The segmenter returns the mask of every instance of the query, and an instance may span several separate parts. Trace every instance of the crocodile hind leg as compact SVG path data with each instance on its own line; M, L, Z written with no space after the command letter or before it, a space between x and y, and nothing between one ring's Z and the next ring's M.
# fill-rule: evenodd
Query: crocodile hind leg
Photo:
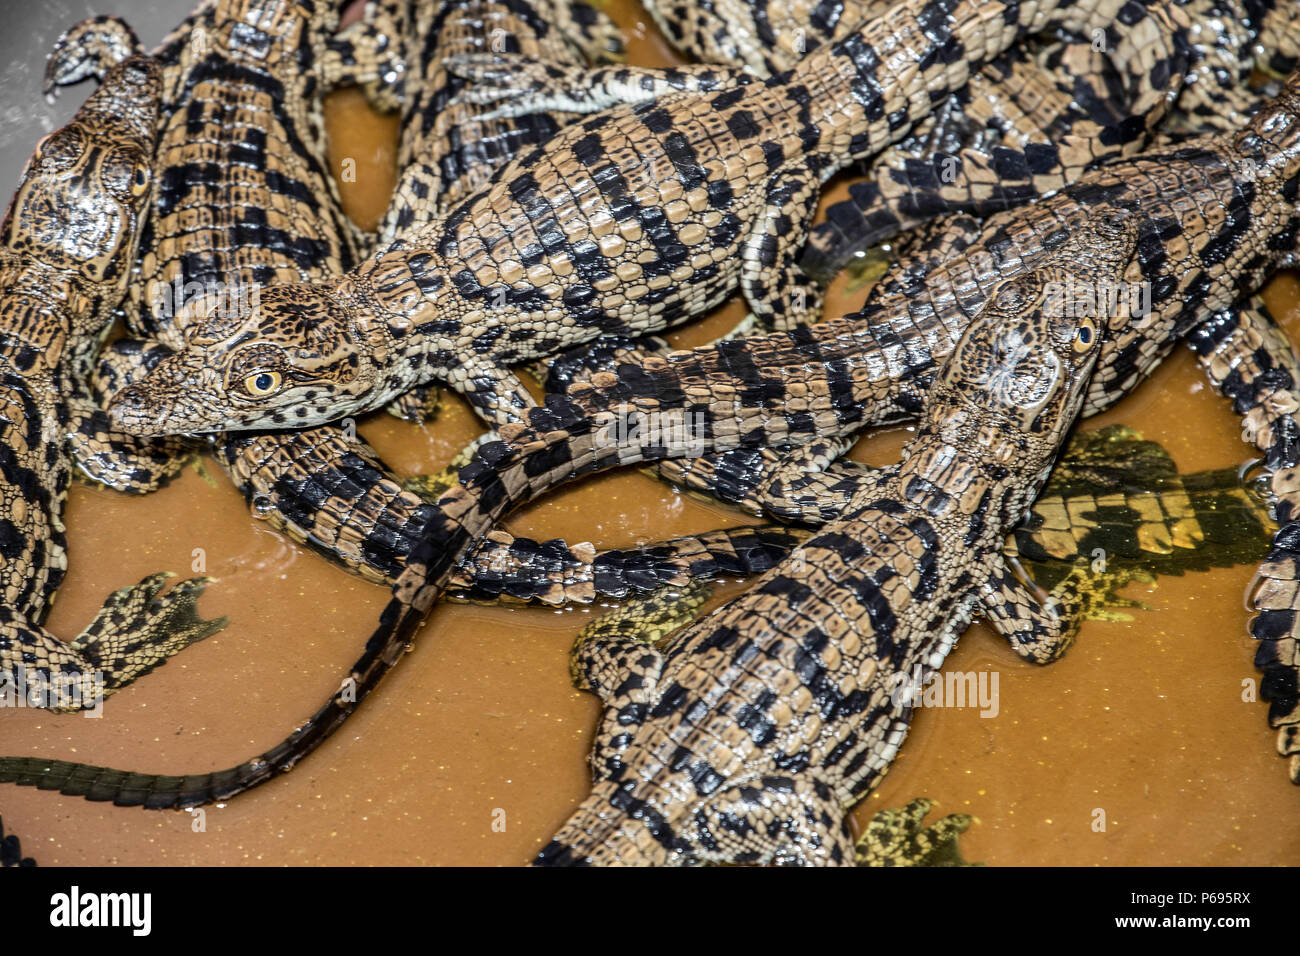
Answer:
M660 653L651 646L690 622L711 593L711 588L702 582L692 582L683 588L663 588L613 609L583 628L575 642L570 655L570 674L574 687L594 693L611 709L649 699L663 663Z
M581 382L590 383L595 375L603 373L617 374L620 366L640 364L646 356L663 356L675 350L667 341L657 336L645 336L635 337L617 333L603 335L597 340L540 361L529 367L529 371L544 387L548 393L563 393L575 384Z
M811 169L780 172L768 184L766 208L756 223L742 250L741 289L759 324L768 329L787 330L816 322L821 315L822 289L799 267L798 256L816 210L820 181Z
M72 642L64 642L10 608L0 608L0 687L0 701L25 688L29 706L42 706L57 712L94 708L102 700L164 663L167 658L223 628L229 619L203 620L197 613L196 602L211 578L194 578L180 583L158 596L169 574L155 574L111 594L90 625Z
M1068 576L1051 594L1044 594L1041 602L1031 595L1027 586L1016 578L1002 557L991 557L993 566L979 590L980 602L987 619L1008 641L1015 652L1030 662L1044 664L1058 659L1068 648L1077 634L1080 624L1076 579Z
M927 798L917 798L902 808L881 810L873 816L856 845L856 862L858 866L873 867L956 866L979 866L967 862L962 858L958 845L958 837L976 820L970 814L950 814L927 826L921 824L935 803Z
M108 69L143 50L133 29L118 16L96 16L81 21L70 28L58 39L47 61L43 90L47 96L54 96L61 87L75 84L92 76L101 82Z
M589 760L595 782L616 778L622 770L622 755L631 740L631 729L646 716L646 705L652 699L664 661L652 644L691 622L712 589L697 581L682 589L665 588L617 607L583 628L570 653L570 675L575 688L591 691L601 698L605 708Z

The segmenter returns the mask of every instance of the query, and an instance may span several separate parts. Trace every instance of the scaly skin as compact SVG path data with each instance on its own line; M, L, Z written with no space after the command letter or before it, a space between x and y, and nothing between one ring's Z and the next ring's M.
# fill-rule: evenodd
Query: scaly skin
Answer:
M293 767L343 723L401 657L457 566L509 510L569 479L672 452L650 434L620 442L606 420L657 411L698 413L704 453L745 451L847 436L869 425L914 416L924 409L926 390L953 342L997 287L1039 268L1095 216L1134 214L1140 239L1124 277L1152 282L1152 312L1139 323L1118 323L1102 341L1103 366L1092 378L1084 408L1105 408L1133 386L1185 331L1257 286L1263 276L1290 258L1295 241L1297 168L1300 164L1300 77L1292 77L1287 88L1238 134L1201 140L1178 150L1161 150L1096 171L1047 201L994 217L960 258L930 251L943 265L907 273L869 314L646 360L525 411L526 425L503 426L500 441L485 444L434 509L377 629L342 687L290 737L243 765L214 773L169 778L30 758L0 759L0 779L134 806L188 806L229 798Z
M791 71L765 82L715 69L663 71L658 88L626 91L640 99L566 127L543 148L502 169L489 188L468 199L443 220L409 234L338 281L265 290L259 304L231 317L210 316L181 353L158 363L144 379L118 392L108 409L115 423L141 435L312 424L378 407L412 386L437 379L460 391L489 421L512 422L534 402L508 367L607 334L652 332L703 313L739 286L760 319L794 325L816 317L820 296L795 263L821 182L851 162L902 138L940 95L965 82L974 66L1000 53L1019 37L1053 25L1077 30L1113 22L1117 0L1086 4L1045 0L1009 7L995 0L934 0L920 8L904 3L841 42L811 54Z
M1277 98L1266 102L1243 130L1155 148L1091 172L1079 182L1030 207L992 216L981 230L958 216L934 243L898 263L873 290L860 314L811 326L802 339L779 335L760 336L619 369L619 381L605 387L623 402L635 401L641 415L674 409L701 412L706 381L723 402L786 394L797 381L820 403L836 390L835 415L791 417L783 429L764 424L768 436L734 443L724 455L660 463L659 470L672 481L732 503L753 502L757 487L770 476L771 458L760 449L851 434L863 426L901 421L916 414L935 364L942 360L990 283L1040 256L1047 236L1068 230L1098 204L1134 205L1144 214L1143 242L1125 280L1136 290L1149 283L1151 314L1141 328L1132 327L1108 341L1085 407L1088 415L1106 408L1137 385L1190 327L1257 290L1269 273L1294 263L1297 224L1296 185L1300 162L1299 76L1293 75ZM803 370L811 356L838 363L831 374Z
M1195 0L1150 9L1150 16L1128 29L1126 10L1111 28L1033 51L1017 46L979 69L935 116L919 125L914 135L883 152L850 191L852 198L828 207L826 221L812 229L800 263L810 274L826 282L858 252L944 212L963 211L982 215L1020 205L1059 189L1105 160L1138 152L1179 91L1185 74L1194 71L1201 100L1223 78L1235 82L1241 71L1227 72L1209 38L1238 50L1248 39L1245 14L1215 0ZM682 50L704 62L743 66L764 77L790 68L809 51L842 38L887 6L879 1L852 0L832 6L764 0L724 0L720 3L652 2L646 6L669 38Z
M1300 785L1300 590L1296 587L1300 576L1300 473L1300 362L1287 338L1260 300L1256 299L1220 313L1197 329L1188 341L1210 377L1244 418L1244 437L1264 453L1263 466L1268 495L1278 526L1248 601L1257 614L1250 627L1259 644L1254 662L1264 673L1259 696L1270 701L1269 722L1278 731L1277 751L1286 758L1290 781Z
M1048 280L1120 275L1136 242L1136 222L1129 216L1108 214L1095 224L1084 226L1035 272L1003 282L936 384L937 400L914 445L918 453L885 482L901 501L882 512L878 495L868 489L845 525L864 535L881 532L895 542L892 552L900 579L887 592L929 622L933 613L953 623L966 618L937 597L931 570L951 589L972 585L944 577L944 556L959 553L967 561L987 539L996 550L1004 527L1019 517L1046 476L1063 434L1081 403L1086 380L1101 349L1102 328L1096 320L1047 315L1042 304ZM527 498L530 482L544 483L549 455L542 438L556 413L540 409L530 414L536 438L524 440L522 425L514 427L516 445L486 445L479 460L461 472L461 482L440 501L447 518L438 541L424 542L396 587L394 597L349 684L291 738L261 757L228 771L185 777L159 777L28 758L0 760L0 779L148 808L187 806L226 798L289 768L344 720L402 654L402 647L445 584L454 561L511 506ZM805 568L828 569L844 557L813 552L835 547L825 532L803 546L789 561L806 560ZM950 451L980 447L998 461L949 471ZM1043 628L1036 622L1016 622L1022 652L1044 652L1033 641ZM892 513L929 504L930 517L899 523ZM1002 373L1010 351L1013 361L1033 366L1019 376ZM872 732L861 739L884 757L887 739ZM822 784L815 782L806 798L830 799ZM946 541L969 531L974 538L952 547ZM1021 597L1013 607L1029 613L1036 605ZM760 600L779 601L777 594L759 588ZM841 791L850 793L857 783L845 777ZM975 528L968 518L975 505L980 520ZM858 597L875 608L875 599L863 591ZM764 581L790 581L772 571ZM1012 459L1025 464L1025 471L1009 469ZM848 833L831 822L826 832ZM851 608L839 594L839 611ZM939 492L962 492L950 499ZM969 401L976 396L990 407Z
M370 22L359 23L336 37L339 4L331 0L259 3L249 0L208 0L164 41L156 53L162 65L163 101L159 124L158 171L150 198L151 218L142 235L140 267L126 311L133 337L115 342L98 365L98 394L104 395L143 373L195 333L196 295L224 287L251 298L265 285L319 278L351 268L359 260L361 235L343 212L336 183L325 165L325 137L319 97L331 85L353 81L382 92L381 77L393 71L392 51ZM248 502L253 517L375 583L392 583L430 506L405 489L354 430L332 425L293 433L218 435L207 445ZM74 437L75 457L88 476L118 490L145 493L164 483L184 466L186 449L175 442L143 441L117 432L102 412L91 412ZM95 18L72 27L53 52L47 74L50 85L70 83L100 71L129 45L129 29L114 18ZM182 308L177 286L191 303Z
M1258 49L1269 52L1286 76L1294 66L1300 35L1294 4L1286 0L1243 3L1238 0L1180 0L1171 10L1162 33L1106 35L1109 54L1093 52L1091 36L1060 50L1050 48L1036 53L1031 63L1045 75L1044 92L1030 87L1012 102L1040 103L1001 140L960 150L959 143L885 156L864 181L850 184L850 198L827 208L826 221L813 229L800 264L812 274L826 281L864 250L935 215L957 212L984 215L1053 193L1088 170L1121 155L1131 155L1147 143L1156 123L1170 114L1163 130L1188 135L1234 131L1247 121L1259 103L1248 88ZM1174 43L1180 55L1163 57L1175 72L1186 71L1187 83L1176 75L1170 83L1150 68L1149 44ZM1025 85L1010 79L995 86L993 95ZM1011 116L989 117L993 130L1004 129ZM979 96L974 77L968 89L971 97ZM1111 66L1119 75L1104 74L1101 65ZM1169 23L1187 24L1186 29L1170 30ZM998 66L997 61L983 69L986 75Z
M616 26L602 14L578 0L452 0L438 3L413 0L383 0L383 20L400 23L403 48L412 68L404 80L405 92L397 166L402 172L379 230L379 242L386 243L447 213L456 204L483 186L501 166L542 144L573 116L569 114L541 112L523 117L484 118L485 109L460 100L467 82L446 67L451 58L480 53L508 51L549 63L577 66L586 64L575 41L582 35L590 52L611 55L623 49ZM423 386L397 397L388 407L393 414L412 421L428 420L436 409L438 392L435 386Z
M1169 455L1158 443L1143 441L1123 425L1075 434L1027 517L1006 539L1003 556L1024 566L1036 585L1052 593L1066 578L1077 578L1061 591L1084 589L1094 600L1083 616L1109 617L1108 607L1137 606L1113 593L1130 580L1245 564L1263 558L1272 526L1265 505L1234 468L1179 475ZM777 525L733 529L599 552L591 545L515 538L499 530L492 531L463 563L448 586L447 599L494 603L530 600L553 605L592 602L598 596L621 598L685 586L717 576L744 577L768 569L811 533L807 528ZM836 518L846 503L831 491L817 499L825 515L802 512L797 518L817 525ZM761 503L744 502L754 513L764 513ZM1105 568L1094 568L1100 548Z
M746 577L770 569L805 536L801 531L771 524L714 531L630 547L598 551L589 542L571 546L559 539L542 542L512 536L500 530L492 531L464 561L447 585L447 599L483 603L531 601L553 605L592 603L598 596L617 598L719 577Z
M86 101L72 122L44 138L27 164L0 230L0 450L4 463L0 489L0 594L0 693L10 705L23 692L29 705L61 710L89 709L193 643L220 629L226 620L203 621L194 606L208 579L192 579L159 596L166 575L159 574L112 594L92 623L73 642L64 641L41 627L67 568L66 537L61 515L71 471L65 437L87 405L84 374L128 286L148 194L160 89L158 64L142 56L129 56L106 74L103 86Z
M1121 276L1138 239L1132 218L1105 216L1076 232L1051 259L995 291L936 378L925 416L900 464L860 483L847 512L812 537L745 594L672 638L663 650L619 638L576 644L573 657L584 687L599 694L607 707L593 754L594 791L537 857L539 865L657 865L714 862L851 866L855 858L845 811L877 783L902 743L912 711L909 701L893 701L896 673L935 673L977 609L999 625L1020 654L1047 661L1065 649L1056 614L1013 586L999 556L1003 537L1021 518L1046 477L1076 415L1101 348L1101 327L1095 318L1074 318L1083 299L1052 300L1050 282L1094 287Z

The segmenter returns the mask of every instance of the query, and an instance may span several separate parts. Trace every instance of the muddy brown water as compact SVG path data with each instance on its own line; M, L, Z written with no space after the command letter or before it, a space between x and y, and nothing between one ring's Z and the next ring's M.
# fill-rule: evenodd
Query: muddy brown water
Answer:
M1123 593L1148 605L1125 621L1089 622L1064 660L1045 668L1023 663L983 625L966 632L945 669L999 674L999 713L984 719L977 708L922 708L890 774L856 811L857 819L924 795L939 802L934 814L966 812L978 818L961 842L965 858L996 864L1279 864L1300 862L1300 831L1291 822L1300 792L1287 781L1261 702L1242 700L1257 682L1244 596L1255 569L1244 566L1130 585ZM203 815L125 809L13 786L0 786L0 815L40 864L520 864L534 854L588 790L587 755L598 712L597 701L568 684L566 659L573 637L600 609L494 608L442 605L433 613L410 654L340 732L292 772ZM67 507L71 569L47 625L69 639L87 624L108 592L162 569L188 577L199 561L217 579L199 604L207 616L230 615L230 625L108 701L100 720L17 709L0 713L0 753L46 756L150 772L195 773L236 765L279 740L334 690L368 637L389 595L279 537L250 514L226 477L209 461L142 500L75 485ZM735 511L685 496L629 470L570 486L508 519L512 532L616 546L745 522ZM1210 388L1189 352L1182 348L1134 395L1084 428L1120 421L1165 446L1183 473L1238 464L1252 456L1229 405ZM358 181L342 185L350 213L363 225L374 225L392 189L396 121L372 114L351 90L329 102L333 164L354 157ZM480 430L462 401L449 398L435 423L415 428L378 413L360 429L399 474L437 469ZM628 34L632 61L655 66L675 59L639 10L623 4L613 10ZM1300 333L1300 282L1286 274L1269 285L1268 301L1294 339ZM672 339L681 346L707 342L744 315L735 301ZM854 457L881 464L894 460L908 430L899 427L863 439ZM826 305L828 315L853 310L863 297L840 280Z

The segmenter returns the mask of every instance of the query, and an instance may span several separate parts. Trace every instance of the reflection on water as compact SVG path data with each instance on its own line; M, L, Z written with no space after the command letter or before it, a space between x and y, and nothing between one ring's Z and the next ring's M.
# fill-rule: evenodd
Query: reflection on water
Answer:
M961 858L997 864L1269 864L1300 859L1300 831L1287 824L1297 798L1266 722L1266 704L1246 699L1257 680L1243 599L1265 519L1226 477L1252 454L1229 407L1207 384L1189 352L1179 350L1138 392L1086 427L1115 426L1109 450L1146 463L1126 473L1132 500L1085 518L1107 534L1108 578L1094 582L1104 598L1064 661L1044 668L1025 664L984 626L971 627L947 662L949 671L998 674L999 714L990 720L973 707L922 708L893 771L856 812L860 830L879 812L925 796L935 801L930 821L951 813L976 818L959 840ZM289 775L202 815L114 808L27 789L0 786L0 815L39 863L400 863L519 864L539 848L587 791L586 759L598 702L568 685L567 652L575 634L601 610L443 606L432 615L413 652L337 736ZM205 616L231 615L228 629L187 651L108 702L99 721L23 710L0 715L0 753L50 756L154 772L191 773L232 766L280 739L335 689L372 629L388 595L264 529L217 468L209 481L192 469L165 490L139 500L77 485L69 495L70 571L48 625L66 635L90 618L108 592L161 569L188 575L200 548L215 582L200 603ZM743 523L739 515L627 470L566 488L509 519L510 530L537 538L563 537L609 547ZM358 180L341 188L358 221L373 222L391 189L394 123L373 117L354 93L341 93L330 102L331 163L354 157ZM460 399L448 399L434 424L418 428L378 413L361 424L365 436L401 474L435 471L481 430ZM634 63L671 62L661 38L619 5ZM1269 306L1293 336L1300 335L1300 283L1285 275L1269 287ZM738 320L745 310L736 301L671 338L681 347L711 340ZM853 457L880 465L895 460L908 431L899 427L862 440ZM863 298L844 275L828 297L827 313L851 311ZM1051 571L1017 542L1034 576ZM1137 553L1150 544L1145 577Z

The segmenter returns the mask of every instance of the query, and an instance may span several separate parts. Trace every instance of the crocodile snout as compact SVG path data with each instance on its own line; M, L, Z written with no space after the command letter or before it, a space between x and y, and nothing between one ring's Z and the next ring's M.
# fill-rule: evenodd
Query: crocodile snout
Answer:
M113 425L125 433L150 438L164 433L158 429L167 416L160 415L156 403L150 399L144 388L138 385L130 385L118 392L110 401L106 410Z

